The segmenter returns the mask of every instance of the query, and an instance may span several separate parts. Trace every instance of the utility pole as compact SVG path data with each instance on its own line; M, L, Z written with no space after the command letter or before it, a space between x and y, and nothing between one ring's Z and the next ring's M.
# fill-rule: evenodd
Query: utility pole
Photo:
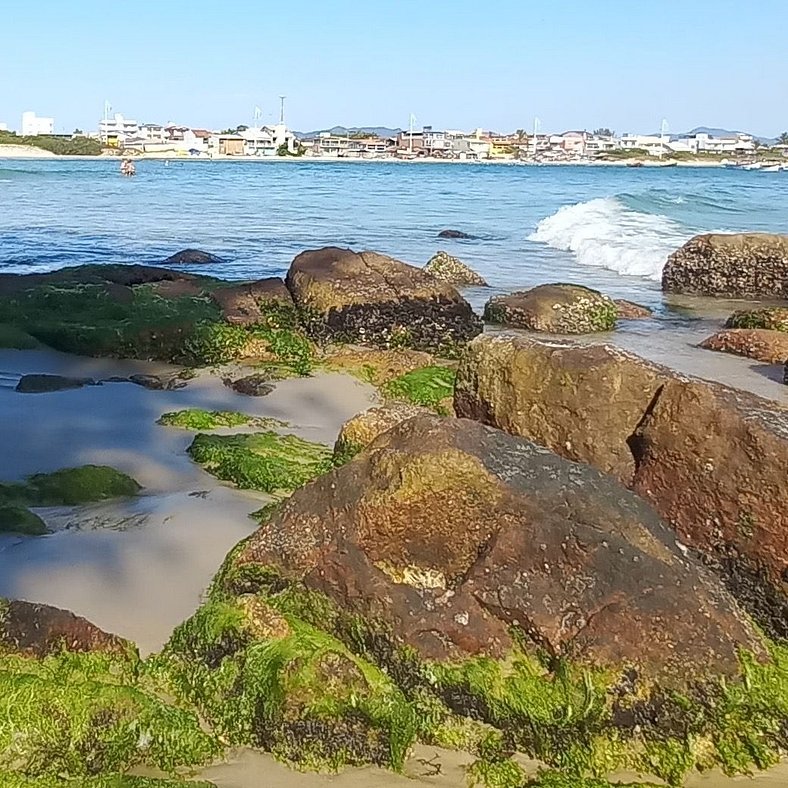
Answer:
M284 111L284 107L286 96L280 94L280 117L279 121L283 126L284 122L285 115Z

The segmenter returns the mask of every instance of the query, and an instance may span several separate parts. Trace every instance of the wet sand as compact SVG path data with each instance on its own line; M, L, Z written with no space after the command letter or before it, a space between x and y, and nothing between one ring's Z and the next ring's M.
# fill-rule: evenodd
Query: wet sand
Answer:
M286 430L312 441L332 444L343 421L374 403L375 390L345 375L320 375L307 379L282 381L268 397L246 397L229 390L215 375L203 374L178 391L152 391L130 383L113 383L45 394L20 394L13 390L20 373L43 372L100 378L142 371L163 372L166 366L76 358L48 351L0 351L0 444L9 448L0 454L0 480L17 480L28 474L90 463L111 465L135 477L145 488L138 498L84 507L34 509L55 532L35 539L0 535L0 595L66 607L107 629L137 642L143 655L162 647L172 629L195 610L202 594L227 552L256 527L249 514L268 500L263 494L236 490L218 481L190 460L185 451L195 433L154 424L163 412L191 407L236 410L289 422Z

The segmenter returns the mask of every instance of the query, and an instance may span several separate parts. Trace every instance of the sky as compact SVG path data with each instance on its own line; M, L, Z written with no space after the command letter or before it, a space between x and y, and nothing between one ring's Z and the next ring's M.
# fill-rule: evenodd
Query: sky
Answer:
M665 0L650 4L617 0L566 0L551 2L461 0L370 2L358 0L306 0L276 3L245 0L137 0L130 2L39 0L4 8L0 50L0 121L18 129L23 110L55 118L55 131L95 130L107 99L114 110L142 122L175 122L196 127L223 128L252 122L255 105L261 107L263 123L278 118L279 95L286 95L286 121L295 130L306 131L340 125L407 126L411 112L418 126L506 131L532 128L537 116L545 132L608 127L619 132L657 132L664 118L674 134L702 125L775 136L788 128L788 72L783 32L788 26L788 4L783 0L761 0L755 5L729 0Z

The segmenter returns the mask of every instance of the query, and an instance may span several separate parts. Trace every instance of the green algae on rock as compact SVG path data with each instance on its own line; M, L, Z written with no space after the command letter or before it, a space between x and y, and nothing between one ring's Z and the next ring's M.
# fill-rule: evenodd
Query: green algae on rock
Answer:
M211 600L175 631L165 650L155 661L158 674L166 677L175 693L196 706L231 743L262 747L279 759L304 769L336 770L349 765L375 764L400 770L415 734L415 719L411 706L390 678L376 666L357 656L333 636L293 616L278 612L256 595Z
M45 535L49 531L42 519L24 506L0 503L0 533L7 532L33 536Z
M368 445L379 435L404 420L428 413L427 409L406 403L394 402L384 406L372 408L358 414L343 424L334 447L334 464L338 467L351 459Z
M86 777L77 780L51 775L44 777L29 777L11 772L0 771L0 784L5 788L216 788L213 783L202 781L144 777L118 774Z
M285 422L272 418L254 416L236 411L211 411L195 408L163 413L157 421L158 425L176 427L195 431L212 430L221 428L244 427L266 428L287 426Z
M492 297L485 306L484 315L485 321L515 328L520 328L541 332L564 334L578 334L609 331L615 328L618 317L618 308L612 300L598 291L583 286L570 284L545 284L526 291Z
M788 307L766 307L759 309L734 312L726 322L725 327L733 329L767 329L788 332Z
M301 439L294 435L280 435L274 432L268 431L251 434L219 435L197 434L188 451L191 457L217 478L231 482L244 489L252 489L270 493L291 492L331 467L331 452L327 447Z
M412 404L428 408L442 415L447 415L451 404L446 402L452 398L456 376L455 369L445 366L432 365L411 371L389 381L382 386L382 393L388 398L396 400L403 400Z
M25 331L14 325L0 324L0 348L7 349L26 350L41 348L41 343Z
M142 488L133 478L109 466L86 465L73 468L66 468L53 472L30 475L23 483L8 483L0 484L0 502L38 506L73 506L120 497L129 497L137 494Z

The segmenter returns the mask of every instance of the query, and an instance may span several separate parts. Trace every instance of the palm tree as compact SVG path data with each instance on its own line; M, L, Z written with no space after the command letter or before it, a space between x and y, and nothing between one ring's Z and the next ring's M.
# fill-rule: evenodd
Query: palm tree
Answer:
M522 143L525 137L525 130L523 129L517 129L516 131L517 141L518 143Z
M779 135L777 142L781 145L788 145L788 131Z

